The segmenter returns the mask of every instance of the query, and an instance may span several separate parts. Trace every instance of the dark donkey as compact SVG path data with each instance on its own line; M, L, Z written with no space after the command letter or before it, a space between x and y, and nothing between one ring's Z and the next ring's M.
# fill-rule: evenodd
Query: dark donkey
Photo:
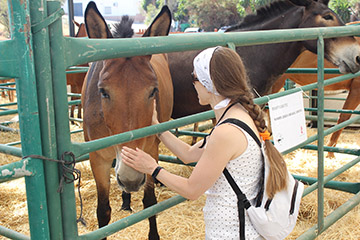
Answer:
M88 141L151 125L154 104L156 100L159 121L166 121L170 118L173 100L173 91L171 78L168 66L166 53L153 55L112 59L95 62L91 66L87 74L82 91L82 102L84 110L84 132L85 140ZM139 190L146 180L143 202L145 208L157 203L154 191L154 184L152 178L136 171L122 163L120 153L123 145L133 148L137 147L149 153L156 159L158 158L158 147L159 141L155 135L90 153L90 161L93 174L96 182L98 198L97 214L99 227L103 227L109 223L111 216L111 210L109 200L110 178L110 170L114 159L116 158L115 170L117 182L121 189L128 193ZM90 1L85 12L85 22L89 38L112 38L113 36L94 3ZM163 7L161 11L142 37L163 36L168 35L171 21L171 13L167 7ZM115 27L114 37L130 37L134 34L131 28L132 21L123 17L122 22ZM149 218L150 226L149 239L159 239L155 216ZM128 198L125 208L130 209L130 202Z
M344 24L333 11L328 8L328 0L286 0L284 1L277 1L268 6L258 9L256 15L248 15L241 23L236 26L229 28L226 32L235 32L261 30L302 28L336 26L343 26ZM272 86L276 81L306 48L315 54L317 50L317 40L307 41L282 43L250 46L236 47L236 51L242 58L248 74L251 83L255 91L262 96L270 93ZM169 53L169 64L174 87L174 107L172 115L173 118L178 118L210 109L210 107L199 105L196 92L192 84L191 73L193 69L192 61L199 51L190 51L186 52L181 52ZM325 58L340 68L340 72L357 72L360 68L360 48L354 37L338 37L340 38L325 39Z

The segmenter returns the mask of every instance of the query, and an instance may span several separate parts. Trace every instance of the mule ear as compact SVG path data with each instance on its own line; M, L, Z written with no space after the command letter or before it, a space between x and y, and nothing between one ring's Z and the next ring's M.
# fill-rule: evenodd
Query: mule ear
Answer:
M167 5L163 6L160 12L153 21L142 37L161 36L167 36L169 33L172 18L171 17L171 13L168 7L166 6Z
M78 27L80 27L80 24L74 20L71 21Z
M103 17L97 8L96 4L92 1L90 2L89 2L85 11L85 22L87 33L89 38L112 38L112 35Z
M313 0L288 0L295 5L300 6L308 7L309 6L313 3Z

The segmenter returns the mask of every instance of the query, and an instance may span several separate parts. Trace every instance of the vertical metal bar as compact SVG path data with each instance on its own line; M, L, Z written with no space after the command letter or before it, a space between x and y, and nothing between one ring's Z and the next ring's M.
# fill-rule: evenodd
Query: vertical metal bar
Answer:
M74 25L73 21L74 17L74 11L73 0L68 0L68 13L69 29L69 34L71 37L75 37Z
M62 31L62 23L61 18L49 26L50 39L52 72L55 113L56 136L57 142L58 157L60 158L63 153L67 151L70 151L71 147L68 106L67 99L66 76L65 69L66 71L64 52L66 47ZM75 202L74 183L65 184L61 195L62 211L63 229L64 239L76 239L78 236L78 232L76 218L76 207ZM61 8L59 1L48 1L48 13L49 15Z
M50 158L56 159L57 155L54 111L51 63L48 27L44 27L44 28L33 34L34 44L34 49L35 69L37 77L37 84L40 124L43 155ZM62 226L61 204L60 195L57 190L59 184L58 163L46 161L44 163L47 199L49 215L49 223L51 239L63 239ZM32 26L42 22L47 16L47 8L45 0L39 0L37 1L32 1L30 6L31 16L31 20Z
M36 77L35 75L33 49L33 42L31 30L29 0L25 1L9 0L9 12L11 28L11 33L12 39L16 41L16 47L12 50L12 54L16 54L18 59L17 64L21 65L21 71L17 80L16 78L18 104L19 120L21 132L22 152L23 156L33 154L42 154L40 131L39 112L37 100ZM40 160L31 160L32 168L36 169L36 175L31 177L25 177L27 199L29 219L30 232L32 239L50 239L50 232L48 222L48 212L46 196L46 188L45 184L43 162Z
M318 76L318 112L317 110L318 118L317 124L318 134L318 235L322 232L324 228L324 40L322 36L320 36L317 42L317 46Z

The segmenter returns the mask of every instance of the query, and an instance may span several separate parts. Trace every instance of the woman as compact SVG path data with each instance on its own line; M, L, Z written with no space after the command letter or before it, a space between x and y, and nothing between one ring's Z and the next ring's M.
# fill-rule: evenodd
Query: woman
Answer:
M122 156L124 163L141 172L151 175L168 187L186 198L193 200L198 198L205 193L207 197L204 209L205 229L206 239L239 239L239 225L236 196L222 173L225 166L249 200L254 200L258 193L263 169L263 162L260 148L252 137L245 131L232 124L228 123L218 125L223 121L230 118L239 119L248 125L257 135L265 141L267 154L270 162L271 173L267 183L268 195L271 196L286 187L286 180L282 177L287 175L286 165L281 155L274 147L269 140L269 136L265 122L264 115L260 107L254 104L252 92L248 85L248 79L241 59L237 53L225 47L216 47L203 50L194 60L194 86L198 94L199 103L205 105L210 104L215 114L217 124L209 137L191 146L178 139L168 131L158 134L159 139L176 155L185 163L198 162L191 175L188 179L172 174L161 168L151 156L139 149L132 149L124 147L122 151ZM246 239L262 239L246 215L245 222L245 233ZM155 111L152 124L158 124Z

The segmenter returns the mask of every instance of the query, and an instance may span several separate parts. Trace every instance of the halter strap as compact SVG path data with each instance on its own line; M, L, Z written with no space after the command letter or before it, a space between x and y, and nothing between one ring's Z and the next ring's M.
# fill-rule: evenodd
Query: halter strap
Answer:
M220 122L225 115L231 107L232 107L236 104L238 103L236 102L233 103L227 107L219 119L217 123L213 128L210 133L206 136L205 135L204 140L201 146L199 146L199 148L203 148L206 144L206 140L209 135L211 135L211 134L216 127L217 126L218 126Z

